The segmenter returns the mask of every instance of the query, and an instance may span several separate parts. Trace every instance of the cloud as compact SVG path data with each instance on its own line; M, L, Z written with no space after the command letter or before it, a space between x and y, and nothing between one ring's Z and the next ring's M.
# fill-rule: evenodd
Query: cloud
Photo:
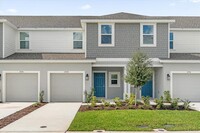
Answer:
M19 12L15 9L7 9L6 11L10 13L16 13Z
M195 3L200 3L200 0L190 0L190 2Z
M86 4L82 6L81 9L86 10L87 10L91 8L91 5L87 4Z

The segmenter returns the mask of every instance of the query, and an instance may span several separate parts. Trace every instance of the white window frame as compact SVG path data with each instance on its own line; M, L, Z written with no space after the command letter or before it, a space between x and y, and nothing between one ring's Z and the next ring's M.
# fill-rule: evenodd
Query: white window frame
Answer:
M115 45L114 39L115 41L115 24L113 23L98 23L98 46L101 47L114 47L115 46L114 43ZM101 34L101 26L103 25L111 25L112 27L112 34ZM112 37L112 43L110 44L102 44L101 41L102 37L101 39L102 35L111 35Z
M29 32L25 31L20 31L19 34L19 49L22 50L30 50L30 36ZM21 41L25 41L26 40L21 40L21 39L20 33L24 32L28 34L29 36L29 41L28 39L29 44L29 48L27 49L22 49L21 46Z
M157 45L157 24L155 23L141 23L140 26L140 47L156 47ZM145 25L152 25L153 27L153 34L143 34L143 26ZM144 44L143 39L143 35L153 35L153 44Z
M74 31L76 32L73 32L73 49L78 50L82 50L83 49L83 32L79 31ZM80 49L78 49L74 48L74 42L77 41L82 41L82 48ZM82 40L74 40L74 33L80 33L82 34Z
M120 72L109 72L109 87L120 87L120 81L121 83L120 78ZM117 76L117 84L115 85L111 84L112 79L111 78L113 74L116 74Z

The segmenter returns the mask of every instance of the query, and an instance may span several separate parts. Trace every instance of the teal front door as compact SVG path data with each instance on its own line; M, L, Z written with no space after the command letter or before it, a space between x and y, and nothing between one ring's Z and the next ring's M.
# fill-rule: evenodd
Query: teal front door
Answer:
M94 95L97 97L105 97L105 73L94 73L94 91L95 89Z
M147 96L152 97L153 89L153 84L152 80L148 81L142 88L142 96L146 96L145 97Z

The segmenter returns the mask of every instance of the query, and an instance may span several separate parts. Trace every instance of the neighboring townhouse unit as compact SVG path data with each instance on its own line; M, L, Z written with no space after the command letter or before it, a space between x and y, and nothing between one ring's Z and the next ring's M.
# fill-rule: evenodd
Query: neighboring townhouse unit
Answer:
M200 17L167 17L147 16L125 13L118 13L102 16L0 16L0 101L4 102L23 101L38 101L40 92L44 90L46 102L66 102L70 101L77 102L85 101L85 91L91 91L91 88L95 88L95 95L99 98L111 99L117 97L124 99L125 95L133 92L133 87L128 84L124 81L124 75L126 75L126 67L129 60L135 52L140 51L148 55L152 62L153 73L152 79L144 85L138 97L145 96L149 96L153 98L161 97L164 91L169 90L173 98L177 97L183 99L188 99L192 101L200 101Z

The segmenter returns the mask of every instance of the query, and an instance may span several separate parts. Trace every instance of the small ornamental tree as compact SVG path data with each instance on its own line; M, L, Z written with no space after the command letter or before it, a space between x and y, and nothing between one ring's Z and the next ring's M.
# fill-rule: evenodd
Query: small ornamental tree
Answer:
M141 90L142 86L144 86L152 77L152 73L151 62L147 56L147 55L144 54L140 52L138 52L134 54L132 58L129 62L127 66L127 75L125 77L125 81L131 85L133 85L135 90L135 107L137 103L137 94L138 90Z

